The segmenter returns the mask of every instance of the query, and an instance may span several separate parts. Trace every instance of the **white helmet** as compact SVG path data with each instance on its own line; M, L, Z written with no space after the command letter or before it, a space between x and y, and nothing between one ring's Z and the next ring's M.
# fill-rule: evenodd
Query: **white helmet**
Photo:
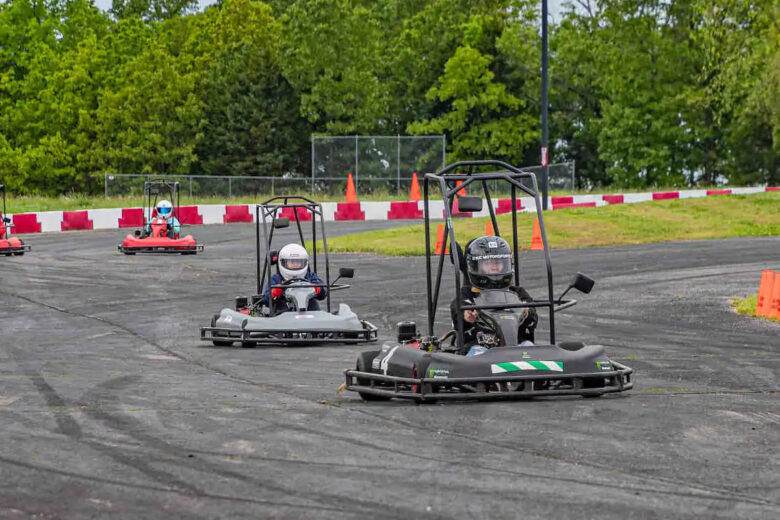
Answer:
M305 248L298 244L287 244L279 252L278 262L279 272L285 280L302 279L306 276L308 269L308 254Z
M156 206L157 215L164 218L170 218L172 215L173 207L170 201L166 200L160 200Z

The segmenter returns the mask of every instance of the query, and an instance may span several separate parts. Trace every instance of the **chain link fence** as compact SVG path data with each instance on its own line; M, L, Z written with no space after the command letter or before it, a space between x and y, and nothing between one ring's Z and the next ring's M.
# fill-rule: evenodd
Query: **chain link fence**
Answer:
M334 197L343 196L346 188L346 174L339 177L319 177L313 182L309 177L249 177L227 176L188 176L164 175L166 180L180 182L180 194L184 197L215 197L220 198L247 197L251 196L259 198L287 194L311 194L315 196L329 195ZM142 196L144 181L162 178L158 175L134 174L104 174L104 193L106 197L115 196ZM363 178L357 188L360 195L371 194L376 198L385 195L389 198L403 197L409 192L411 173L404 179L380 177ZM572 192L575 180L574 162L550 165L550 190L560 192ZM497 197L508 195L506 183L492 181L489 185L492 195ZM537 174L538 183L541 183L542 166L527 167ZM421 176L425 169L417 173L421 181Z
M420 174L440 170L446 163L446 139L444 135L421 136L397 136L313 136L311 140L311 175L313 191L332 193L340 188L338 184L334 187L333 179L346 179L348 173L352 173L357 191L364 194L396 194L408 192L413 172Z
M180 194L185 197L222 197L227 198L253 196L262 197L295 193L337 197L345 193L348 174L352 174L356 189L360 195L371 195L374 199L402 197L409 192L412 176L415 171L420 179L424 173L437 171L446 165L446 139L444 135L424 136L312 136L311 141L311 173L309 177L292 175L247 177L234 176L166 175L165 179L180 182ZM143 195L143 182L161 177L157 175L130 174L104 174L104 190L106 196L126 196ZM573 162L549 165L551 191L573 191L575 186L575 170ZM505 183L492 182L491 193L500 196L508 194ZM529 167L541 182L542 166Z

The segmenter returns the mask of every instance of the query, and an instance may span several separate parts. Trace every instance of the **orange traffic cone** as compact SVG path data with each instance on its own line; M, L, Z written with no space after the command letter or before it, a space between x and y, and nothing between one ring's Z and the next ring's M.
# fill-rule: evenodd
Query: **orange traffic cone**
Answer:
M761 274L756 307L756 316L765 317L769 317L769 312L775 275L772 270L763 270Z
M444 248L445 239L444 224L439 224L437 228L437 236L434 254L441 255ZM447 247L444 253L449 253L449 247Z
M346 202L358 202L358 199L353 179L351 172L349 172L348 175L346 189Z
M530 250L544 250L543 242L542 240L539 222L537 217L533 223L531 243Z
M775 319L780 320L780 272L774 272L773 275L773 285L771 293L771 299L770 301L768 317Z
M409 195L409 201L418 202L421 198L420 189L417 174L415 170L412 176L411 185Z
M456 196L467 196L467 193L466 188L461 188L456 192ZM457 182L456 180L456 187L459 187L463 185L463 181L462 180L458 180Z
M485 228L484 233L487 236L494 236L495 232L493 224L491 220L487 220L485 224Z

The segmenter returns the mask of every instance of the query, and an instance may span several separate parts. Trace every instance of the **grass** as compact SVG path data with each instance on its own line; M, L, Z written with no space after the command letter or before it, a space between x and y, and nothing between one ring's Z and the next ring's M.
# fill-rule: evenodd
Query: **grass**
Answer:
M763 194L670 200L607 206L596 208L575 208L545 212L545 223L551 248L579 248L650 243L669 241L780 235L780 192ZM424 255L424 233L422 224L334 237L328 241L331 252L365 252L395 256ZM464 243L471 238L484 234L486 218L456 220L455 227L458 241ZM523 250L530 244L533 218L532 214L518 214L518 238ZM498 220L503 235L511 240L511 216L502 214Z
M731 304L735 311L739 314L751 317L758 317L756 314L757 300L758 298L756 293L743 298L735 298L731 300ZM761 317L760 319L765 319L780 323L780 319L774 318Z
M128 196L91 196L80 194L73 194L57 196L14 196L8 193L8 213L19 213L41 211L89 209L131 207L141 207L144 201L142 195ZM272 194L260 194L230 197L222 196L196 196L190 197L185 194L186 189L182 194L181 205L206 204L251 204L260 202L271 198ZM378 190L369 194L360 193L360 199L368 201L408 200L406 193L398 193L385 190ZM639 191L674 191L681 188L660 188L629 189L613 188L601 188L596 192L603 193L609 193L613 192L628 193ZM319 202L340 202L344 200L343 194L313 194L302 192L304 196L310 197ZM587 191L579 190L573 193L568 191L552 190L550 196L592 193ZM491 193L494 198L509 197L507 194Z

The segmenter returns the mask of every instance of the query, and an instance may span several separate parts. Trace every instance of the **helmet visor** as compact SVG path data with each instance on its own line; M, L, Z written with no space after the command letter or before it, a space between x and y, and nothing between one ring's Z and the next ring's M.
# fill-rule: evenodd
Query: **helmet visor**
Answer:
M288 270L295 271L306 269L308 263L306 259L302 258L292 258L288 259L284 259L280 260L281 266Z
M171 215L172 211L172 207L170 206L161 206L157 208L157 214L163 217L167 217Z
M500 276L512 273L512 259L510 254L494 254L472 257L468 259L468 269L470 273L483 276Z

